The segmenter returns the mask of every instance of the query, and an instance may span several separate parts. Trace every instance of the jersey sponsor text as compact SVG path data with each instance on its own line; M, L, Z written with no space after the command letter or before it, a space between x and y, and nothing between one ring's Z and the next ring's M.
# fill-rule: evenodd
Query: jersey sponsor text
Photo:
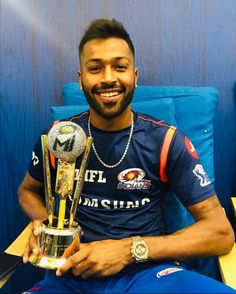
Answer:
M79 204L85 206L98 208L113 209L128 209L137 208L145 205L151 201L150 198L141 198L143 199L133 201L129 200L125 201L105 199L100 200L102 199L84 197L82 194L79 201ZM70 195L69 199L72 200Z

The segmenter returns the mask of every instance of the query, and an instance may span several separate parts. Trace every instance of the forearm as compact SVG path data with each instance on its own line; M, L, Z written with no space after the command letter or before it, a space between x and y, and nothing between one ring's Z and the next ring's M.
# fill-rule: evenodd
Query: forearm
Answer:
M27 173L25 177L18 190L18 197L19 203L22 209L27 216L32 220L38 219L39 220L43 220L47 219L47 213L44 201L42 197L41 196L43 189L43 185L39 182L35 180Z
M155 237L146 237L145 239L150 249L150 259L169 259L178 260L196 257L203 257L213 255L219 255L224 254L230 251L234 243L234 235L233 230L216 196L213 196L208 199L199 203L189 207L191 214L195 217L196 223L177 232L171 235Z
M145 237L144 239L148 245L149 249L149 255L150 259L184 260L186 259L198 257L203 257L215 255L220 255L226 253L231 250L232 244L232 238L231 234L218 232L200 221L188 227L173 234L164 236L154 237Z
M21 208L26 215L32 220L38 219L39 220L43 220L47 219L47 214L46 209L44 203L40 197L36 193L27 191L28 192L22 192L21 196L20 194L19 197L19 201Z

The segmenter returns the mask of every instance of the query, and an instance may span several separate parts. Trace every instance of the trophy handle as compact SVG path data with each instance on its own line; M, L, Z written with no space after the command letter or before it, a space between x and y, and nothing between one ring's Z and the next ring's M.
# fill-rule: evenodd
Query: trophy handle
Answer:
M41 138L42 152L43 162L44 176L45 196L46 208L48 217L49 225L50 226L52 226L53 222L54 209L55 205L55 201L53 195L52 197L51 178L49 163L49 158L48 143L48 139L47 135L42 135Z
M83 186L85 174L87 167L88 163L88 159L92 144L93 140L93 138L91 137L87 137L86 142L85 150L83 156L81 164L79 171L78 179L76 185L74 193L74 195L70 211L69 227L73 227L74 220L78 203Z

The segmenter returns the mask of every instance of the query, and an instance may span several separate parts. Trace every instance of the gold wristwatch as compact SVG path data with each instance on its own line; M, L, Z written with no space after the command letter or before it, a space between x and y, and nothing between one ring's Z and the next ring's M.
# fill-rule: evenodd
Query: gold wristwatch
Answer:
M132 257L133 256L138 264L138 262L143 262L147 260L148 258L148 247L144 240L139 236L134 236L136 237L131 237L132 241L131 250Z

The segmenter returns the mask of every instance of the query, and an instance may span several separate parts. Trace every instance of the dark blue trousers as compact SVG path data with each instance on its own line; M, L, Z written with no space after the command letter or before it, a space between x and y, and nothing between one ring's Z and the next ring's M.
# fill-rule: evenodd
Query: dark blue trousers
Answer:
M105 278L94 278L84 279L75 277L70 275L66 275L59 277L56 276L54 271L51 271L46 274L45 278L26 293L236 293L236 291L220 282L213 279L185 269L184 268L171 263L168 263L159 265L131 274L124 276L116 276Z

